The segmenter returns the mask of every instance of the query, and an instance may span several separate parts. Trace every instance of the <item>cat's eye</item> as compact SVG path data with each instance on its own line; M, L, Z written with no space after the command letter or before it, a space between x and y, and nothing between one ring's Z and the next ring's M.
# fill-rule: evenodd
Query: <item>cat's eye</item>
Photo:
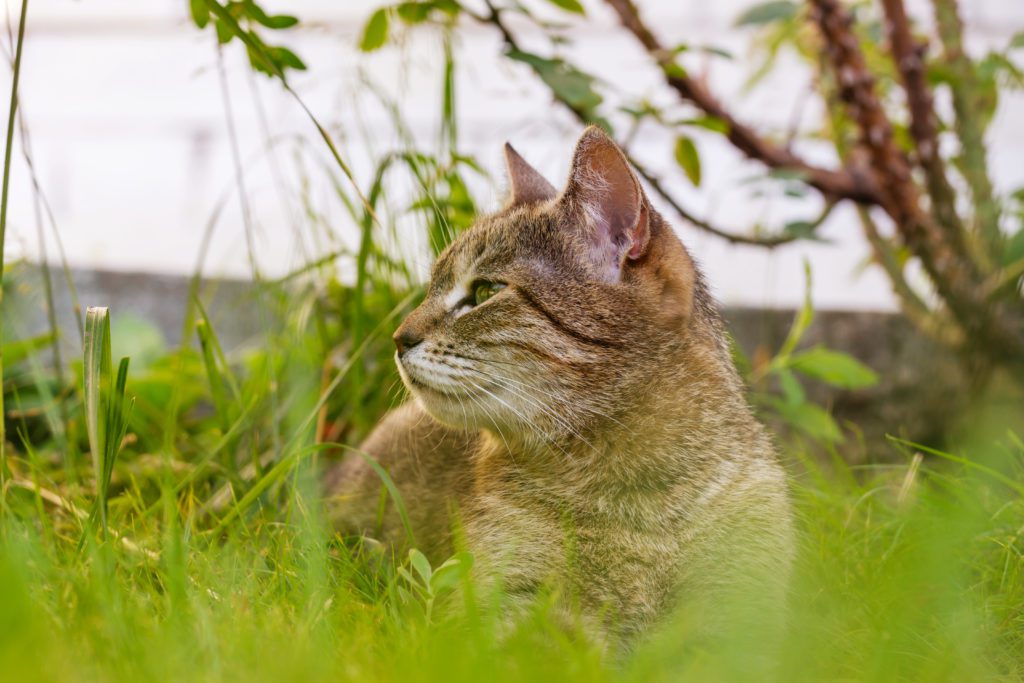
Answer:
M472 300L474 306L479 306L505 288L505 284L481 280L478 280L472 284Z

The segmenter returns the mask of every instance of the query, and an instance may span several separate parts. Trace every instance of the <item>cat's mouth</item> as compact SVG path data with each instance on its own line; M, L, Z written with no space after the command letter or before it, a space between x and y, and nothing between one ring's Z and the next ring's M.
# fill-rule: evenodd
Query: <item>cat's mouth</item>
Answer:
M473 392L463 385L449 381L442 384L430 377L429 370L421 368L415 363L407 359L403 360L400 356L396 356L396 363L403 381L415 393L423 394L428 399L435 398L446 399L452 401L461 401L471 397Z
M411 388L448 398L455 400L465 397L465 393L459 394L454 393L450 390L442 389L414 377L410 374L407 374L407 382Z

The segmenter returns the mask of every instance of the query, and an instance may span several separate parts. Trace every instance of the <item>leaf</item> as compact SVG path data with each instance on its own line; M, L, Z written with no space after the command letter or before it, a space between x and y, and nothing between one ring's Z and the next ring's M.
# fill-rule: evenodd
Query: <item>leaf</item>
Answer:
M428 18L431 11L434 8L431 3L419 2L403 2L396 7L397 14L402 21L408 24L418 24L423 22Z
M689 179L695 186L699 186L701 181L701 164L699 155L695 145L692 139L686 136L681 136L677 138L675 146L675 158L678 164L684 171Z
M244 4L245 13L258 23L270 29L283 29L292 27L300 22L296 17L288 15L269 15L260 7L254 2L250 0Z
M877 383L878 377L876 373L850 355L820 346L816 346L808 350L793 355L789 362L789 367L808 376L821 380L833 386L849 389L863 388Z
M370 52L378 49L384 45L388 37L389 25L389 16L387 8L381 8L373 13L365 26L359 47L363 52Z
M797 5L789 0L771 0L750 8L746 11L736 20L734 25L738 27L745 26L760 26L780 20L791 19L797 15Z
M805 278L805 291L803 305L796 315L787 336L772 363L785 366L788 360L813 320L814 312L811 296L812 284L812 275L809 262L805 260L804 264Z
M685 125L699 127L714 132L722 134L727 134L729 130L728 123L716 117L705 116L676 121L677 125Z
M549 0L550 3L553 4L566 11L582 15L586 14L583 7L578 0Z
M774 406L780 417L793 427L816 439L830 443L834 443L842 440L842 433L838 425L829 413L813 403L788 404L781 401L773 401Z
M1002 265L1008 266L1024 259L1024 226L1006 240L1003 248Z
M218 19L214 23L215 28L219 44L225 44L231 41L235 34L232 28L224 22Z
M473 556L469 553L464 551L458 553L444 562L441 566L434 570L430 583L430 589L436 595L454 587L460 578L466 577L473 564Z
M517 50L509 50L506 54L511 59L528 64L554 93L573 107L589 115L600 105L603 99L593 88L594 78L561 59L550 59Z
M54 340L54 335L47 333L32 337L9 342L3 344L2 355L5 364L13 365L30 356L37 351L46 347L52 344Z
M804 220L799 220L786 223L783 229L783 233L799 238L807 238L813 236L815 230L817 226L812 222Z
M204 0L190 0L189 4L191 17L196 26L201 29L208 25L210 16L209 10Z
M306 65L294 52L287 48L280 46L270 48L270 53L272 57L277 63L279 67L283 70L284 67L300 70L307 70Z
M432 573L433 573L429 562L425 556L418 550L414 548L409 551L410 563L423 580L424 586L429 586Z
M806 395L802 386L794 374L786 368L780 368L777 373L783 397L788 404L794 405L806 402Z
M1015 49L1024 48L1024 31L1023 31L1017 33L1012 37L1007 49Z

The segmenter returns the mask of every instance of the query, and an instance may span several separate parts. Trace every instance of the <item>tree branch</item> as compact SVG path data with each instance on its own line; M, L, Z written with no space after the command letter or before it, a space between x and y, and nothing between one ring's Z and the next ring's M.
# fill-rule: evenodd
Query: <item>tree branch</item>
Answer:
M858 207L858 213L865 235L872 250L873 259L887 274L902 311L917 327L936 340L954 349L962 348L964 344L963 332L956 322L941 312L931 310L909 284L904 275L904 266L888 240L881 235L877 225L866 207Z
M944 162L940 154L931 92L925 80L924 57L927 48L926 43L913 39L903 0L881 0L886 19L886 29L889 37L890 49L905 91L910 115L910 132L915 144L918 162L925 174L927 188L934 220L947 234L948 239L953 246L962 250L966 245L964 227L955 207L955 194L946 175ZM983 263L988 261L985 254Z
M991 259L998 264L1000 247L1003 237L999 228L999 209L988 170L983 128L978 122L982 115L974 67L962 46L963 25L960 18L956 0L932 0L937 30L943 47L943 59L955 82L955 86L950 88L955 120L955 130L961 144L962 166L961 171L971 191L975 212L975 222Z
M881 192L881 205L893 220L902 239L920 259L939 293L965 332L967 339L978 348L984 348L987 355L1007 362L1024 357L1024 322L1020 308L989 301L985 297L981 275L931 219L920 207L918 189L912 180L910 164L894 140L892 127L876 94L874 78L867 67L856 36L851 29L852 18L837 0L810 0L812 18L818 26L824 40L823 48L836 75L840 96L858 129Z
M800 235L790 234L782 234L763 237L751 236L718 227L688 211L661 183L659 179L651 173L630 154L624 145L620 145L627 159L654 192L660 196L681 218L698 228L734 244L742 244L773 248L799 239ZM479 15L465 9L463 11L480 23L493 25L500 33L507 47L511 50L520 51L517 41L503 20L500 9L494 6L491 0L485 0L489 14ZM553 97L570 111L584 124L592 123L586 112L575 106L558 93L552 91ZM834 202L829 201L826 209L813 224L815 228L827 218Z
M771 168L791 170L800 174L803 180L829 197L836 199L849 199L862 204L874 204L879 202L879 192L870 175L853 168L834 170L813 166L786 148L772 143L732 116L703 83L685 74L675 61L674 54L669 50L665 49L640 18L638 10L632 0L605 0L618 14L622 25L632 33L663 69L667 83L684 99L690 102L710 116L723 122L727 129L725 136L738 149L747 156L763 163Z

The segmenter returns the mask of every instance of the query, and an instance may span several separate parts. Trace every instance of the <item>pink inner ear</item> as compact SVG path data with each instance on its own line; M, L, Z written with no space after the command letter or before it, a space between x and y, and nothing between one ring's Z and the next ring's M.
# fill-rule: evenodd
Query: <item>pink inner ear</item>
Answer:
M649 239L648 214L639 183L617 145L601 130L593 127L585 131L578 144L568 190L582 206L585 212L592 220L593 255L603 262L598 264L601 269L617 278L624 258L638 259L645 253Z
M635 260L643 256L646 250L650 235L649 226L649 214L646 205L642 205L637 224L633 229L632 245L627 253L628 258Z

